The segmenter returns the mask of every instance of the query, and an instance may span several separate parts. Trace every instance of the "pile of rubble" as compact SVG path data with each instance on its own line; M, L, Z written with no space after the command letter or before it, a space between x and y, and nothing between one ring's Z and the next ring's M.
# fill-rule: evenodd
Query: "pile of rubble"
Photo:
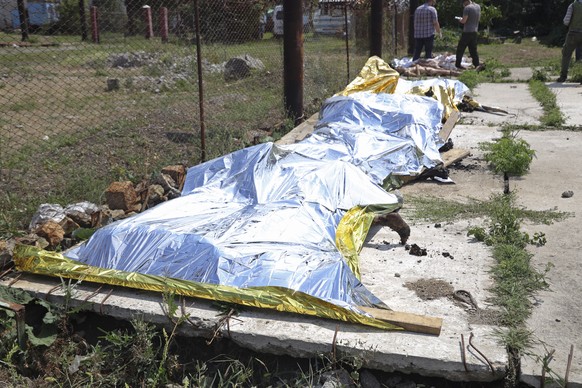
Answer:
M159 174L151 179L145 179L135 185L130 181L119 181L111 183L104 193L105 203L100 206L90 202L80 202L63 207L59 204L41 204L32 218L28 230L28 234L5 241L0 240L0 268L4 268L11 260L14 247L18 244L32 245L42 249L66 249L88 238L97 229L113 222L130 216L143 211L160 203L180 196L186 174L186 167L182 165L164 167Z

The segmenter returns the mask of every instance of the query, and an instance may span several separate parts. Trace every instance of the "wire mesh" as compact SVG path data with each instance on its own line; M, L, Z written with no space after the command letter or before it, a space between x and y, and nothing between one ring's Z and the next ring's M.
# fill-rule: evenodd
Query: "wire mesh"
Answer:
M283 48L281 10L273 1L234 0L157 0L148 3L144 0L41 0L0 0L0 193L2 197L0 231L28 217L41 202L70 203L81 200L97 201L112 180L138 181L171 164L194 165L201 161L201 118L205 125L205 158L210 159L259 142L276 140L294 125L286 116L283 92ZM358 73L369 55L368 29L369 5L320 1L304 7L304 107L306 117L316 113L324 100L345 87ZM391 57L399 43L394 40L394 6L386 1L384 23L384 52ZM203 94L199 93L197 46L200 42ZM199 12L198 31L195 16L196 4Z

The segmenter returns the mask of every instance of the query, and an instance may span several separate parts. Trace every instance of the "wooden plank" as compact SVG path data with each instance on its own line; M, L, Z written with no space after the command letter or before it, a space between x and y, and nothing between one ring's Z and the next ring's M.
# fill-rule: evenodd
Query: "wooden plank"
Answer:
M426 316L403 312L359 306L358 308L373 316L375 318L398 326L408 331L426 334L440 335L442 324L442 318L432 317Z
M452 110L451 115L450 113L449 117L444 124L439 133L439 137L446 142L450 135L460 116L460 112L456 110Z
M463 159L471 154L470 151L462 149L454 149L454 148L440 154L443 161L444 166L447 167L458 161Z
M315 126L319 118L319 113L316 113L300 124L285 135L281 139L275 142L276 144L283 145L293 144L298 142L302 140L312 133Z

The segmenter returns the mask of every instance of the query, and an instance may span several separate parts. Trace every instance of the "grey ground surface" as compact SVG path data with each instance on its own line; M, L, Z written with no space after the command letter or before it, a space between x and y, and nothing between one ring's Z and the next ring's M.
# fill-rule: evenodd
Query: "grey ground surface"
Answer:
M569 386L580 386L582 382L582 292L579 279L582 272L580 252L582 245L581 197L582 181L580 150L582 145L582 131L521 131L519 135L537 152L530 173L523 177L512 181L512 189L516 191L519 204L531 210L545 210L552 209L572 214L566 220L548 225L522 225L531 236L536 232L544 233L547 239L546 246L531 248L534 265L542 271L549 262L552 266L548 273L549 289L535 295L533 313L527 324L533 335L535 344L522 359L522 381L539 387L542 371L542 359L552 355L548 370L545 374L562 383L568 373ZM472 159L480 159L479 142L488 141L498 136L499 125L505 122L530 124L539 118L541 110L531 98L525 84L483 84L474 91L474 98L483 105L496 106L506 110L510 113L506 122L503 117L477 112L462 115L461 124L453 130L452 137L458 147L471 149L472 155L462 162L469 165ZM454 169L451 176L457 185L430 190L437 195L484 198L501 188L500 177L491 178L488 173L479 174L455 173ZM567 118L566 125L575 130L582 130L582 111L575 103L581 101L582 87L576 83L560 83L550 82L546 85L555 93L559 107ZM564 191L572 191L574 196L566 198L561 197ZM573 355L568 372L568 358L572 349ZM527 73L527 69L517 69L518 74Z

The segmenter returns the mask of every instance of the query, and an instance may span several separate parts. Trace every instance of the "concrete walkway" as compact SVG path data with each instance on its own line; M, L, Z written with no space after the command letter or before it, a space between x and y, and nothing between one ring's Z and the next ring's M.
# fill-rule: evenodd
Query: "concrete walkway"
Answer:
M563 385L567 375L568 387L582 386L582 289L579 285L582 268L579 259L582 242L582 198L577 194L582 194L582 173L575 167L580 161L580 150L582 146L582 132L553 131L520 131L519 136L528 142L537 153L530 173L515 182L518 200L522 206L534 210L554 209L572 214L566 220L549 225L524 225L525 230L531 235L537 232L544 233L547 239L546 246L530 249L533 255L532 264L542 271L551 262L551 268L547 275L549 289L535 295L533 312L527 323L528 329L532 331L534 342L532 348L526 351L521 360L521 381L536 387L542 386L541 379L543 373L546 377L546 387ZM497 125L506 122L514 124L535 124L541 114L541 109L528 93L526 84L484 84L475 89L475 98L483 105L499 106L510 113L505 122L501 117L478 112L463 115L463 123L486 125L489 129L472 125L461 125L453 132L460 137L459 146L472 148L475 157L479 153L475 139L498 136ZM565 124L573 129L582 129L582 111L579 106L582 93L582 87L577 83L561 83L550 82L546 85L556 94L558 106L567 119ZM562 198L561 194L570 189L576 195L568 199ZM547 370L543 371L543 360L549 361ZM483 183L474 182L483 190Z
M226 326L217 309L210 302L191 299L185 301L182 313L189 314L188 324L182 325L179 332L184 335L212 337L217 334L228 337L243 347L262 352L297 357L315 357L337 351L338 355L356 357L364 362L364 367L390 372L416 373L459 381L494 381L504 378L508 361L506 350L496 335L496 307L489 304L492 281L489 271L493 264L490 248L466 236L469 226L483 226L484 219L445 223L411 223L412 232L409 242L427 250L426 256L415 256L398 243L399 236L387 228L372 229L361 253L362 282L393 310L443 318L443 327L439 336L402 332L388 332L340 322L262 310L244 309ZM553 358L550 364L552 375L565 377L569 350L574 345L574 353L569 372L570 386L582 386L582 322L581 313L582 287L578 287L581 267L577 261L582 231L582 178L579 172L568 167L579 160L582 133L561 131L541 132L521 131L520 135L536 150L537 157L530 174L517 181L520 201L530 209L545 210L558 206L558 210L572 212L576 215L563 223L532 227L532 233L541 229L547 237L547 245L534 251L533 263L541 268L550 260L554 265L548 276L551 289L536 296L534 312L527 324L537 341L530 353L522 358L522 381L539 387L542 368L541 359L554 349ZM500 137L499 127L504 123L536 125L541 114L541 108L528 92L526 83L481 84L475 91L475 99L483 105L498 107L508 111L508 116L477 112L464 114L451 135L456 148L470 150L472 154L461 162L468 168L452 170L451 176L455 184L445 185L424 181L404 186L401 191L405 198L404 217L409 211L406 198L413 196L427 196L463 200L468 198L487 199L502 189L501 179L484 168L479 143ZM76 286L73 299L66 302L124 320L142 316L149 321L172 328L173 324L166 316L161 294L83 283ZM25 290L52 301L65 301L65 293L57 287L61 281L24 274L15 282L10 278L0 279L0 284ZM575 84L549 84L573 127L582 125L581 113L573 104L580 99L581 87ZM474 297L477 308L450 296L453 291L468 292ZM288 135L300 139L313 125L305 125ZM576 194L568 201L559 198L563 190L573 190Z

